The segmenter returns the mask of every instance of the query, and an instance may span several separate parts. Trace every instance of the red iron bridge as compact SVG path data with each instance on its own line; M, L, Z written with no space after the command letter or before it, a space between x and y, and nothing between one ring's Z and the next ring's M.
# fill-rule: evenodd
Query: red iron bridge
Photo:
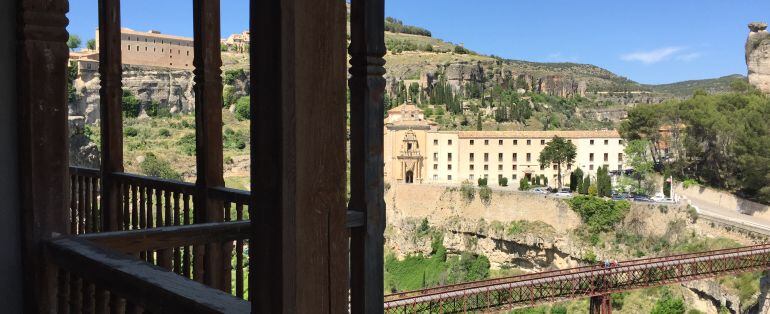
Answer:
M623 261L612 267L596 265L544 272L451 285L387 295L385 299L385 313L458 313L499 310L531 306L546 303L582 298L591 298L590 313L611 313L610 294L630 290L723 276L732 274L770 269L770 244L753 246L662 257Z

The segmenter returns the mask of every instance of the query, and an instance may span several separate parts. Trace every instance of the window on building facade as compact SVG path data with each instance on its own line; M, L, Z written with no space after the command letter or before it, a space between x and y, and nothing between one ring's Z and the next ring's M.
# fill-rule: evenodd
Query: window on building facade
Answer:
M604 153L603 156L605 162L608 161L608 153Z
M517 179L517 175L515 174L514 174L511 176L512 180L516 180Z
M448 175L447 178L448 181L451 181L452 179L452 175Z
M448 145L452 145L452 141L450 138L448 141Z
M590 153L589 156L589 161L594 161L594 153Z
M531 140L526 140L526 145L531 145Z
M433 169L436 170L438 169L438 164L433 164Z
M450 164L447 165L447 170L452 170L452 165Z
M475 140L474 142L474 140L470 140L469 143L470 145L474 145Z
M438 142L440 142L436 139L434 139L433 142L434 145L438 145Z
M526 153L526 161L529 161L527 162L531 161L531 153Z
M590 141L590 145L594 145L594 141L592 138Z
M624 144L624 142L621 138L621 140L619 140L619 144L622 145Z
M503 169L503 165L498 165L498 171L502 171Z
M513 171L517 170L517 165L512 165L512 170L515 170Z
M474 153L470 153L469 155L469 159L472 163L474 160Z
M589 165L589 170L594 170L594 165Z
M472 174L469 175L469 180L472 181L474 180L474 175Z
M489 140L484 140L484 145L488 145L489 144Z
M498 174L498 182L500 182L501 181L503 176L501 175L503 174Z
M498 143L499 145L503 145L503 140L499 140Z
M433 158L434 161L438 161L438 153L434 153Z
M516 162L517 160L517 153L513 153L512 157L512 161Z
M605 139L604 141L604 145L608 145L609 141L610 140Z
M517 145L518 143L518 141L517 140L513 140L513 145Z
M541 140L540 143L541 145L545 145L546 140L545 142L545 140Z
M617 166L617 170L620 171L624 170L623 169L621 164L618 164Z
M127 46L129 51L131 50L131 45L129 45Z
M488 165L484 165L484 170L487 171L488 169Z
M433 175L433 180L438 180L438 175L436 174Z
M469 166L469 170L473 171L474 169L474 165L472 164L470 165Z
M452 161L452 153L448 153L447 155L448 161Z
M545 170L545 166L544 165L540 165L540 170Z
M498 153L498 161L501 162L503 161L503 153Z
M489 155L488 153L484 153L484 160L486 163L489 159Z
M553 167L552 165L553 170L558 170L558 166L554 164Z
M484 178L487 179L488 179L489 175L488 174L484 174Z
M567 170L571 170L571 164L568 164L567 166Z
M623 161L623 153L618 153L618 161Z

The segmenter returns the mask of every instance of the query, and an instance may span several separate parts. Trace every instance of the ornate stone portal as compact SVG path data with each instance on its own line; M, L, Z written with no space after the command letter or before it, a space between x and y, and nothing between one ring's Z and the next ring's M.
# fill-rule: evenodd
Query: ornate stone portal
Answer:
M401 172L399 176L399 181L406 183L416 183L414 182L422 183L423 156L420 151L419 142L413 130L409 129L406 133L402 141L401 150L397 158L401 165Z

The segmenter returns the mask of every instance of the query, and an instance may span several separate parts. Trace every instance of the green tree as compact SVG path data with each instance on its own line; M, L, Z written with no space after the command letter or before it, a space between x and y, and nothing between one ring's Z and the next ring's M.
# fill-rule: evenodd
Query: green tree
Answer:
M143 161L139 165L142 173L149 176L156 177L173 180L182 180L182 175L176 172L168 161L162 159L151 153L146 153Z
M589 189L591 186L591 182L590 175L586 175L584 179L580 188L580 194L587 195L589 194Z
M483 130L483 126L482 122L483 118L480 112L477 114L476 125L476 129L477 131L481 131Z
M505 176L501 177L498 181L499 185L504 187L508 185L508 181L507 177L503 177Z
M553 163L557 165L557 171L558 188L562 189L562 165L574 163L576 155L576 146L571 142L557 136L553 138L540 153L539 160L541 167L546 167Z
M90 50L95 50L96 48L96 43L95 39L91 38L93 39L89 39L86 44L86 48Z
M685 314L685 308L683 300L680 298L676 298L672 296L670 290L666 289L660 299L659 298L650 313L653 314Z
M77 35L71 34L68 39L67 41L67 45L69 48L69 49L74 51L77 48L81 46L82 42L81 38Z
M122 108L124 116L133 118L138 117L141 111L141 104L139 100L135 97L131 91L127 89L122 89Z
M624 152L627 157L627 164L633 168L633 175L637 182L637 189L643 189L642 185L642 181L647 175L653 171L653 162L650 157L648 148L651 143L647 140L643 140L639 139L628 142Z
M519 190L524 191L529 190L530 188L530 183L528 179L524 177L519 180Z
M479 178L477 181L479 187L487 186L488 182L488 179L486 178Z
M582 182L583 175L583 171L578 167L574 171L570 173L570 190L573 192L577 192L579 186Z
M249 120L250 118L250 96L245 96L240 98L239 98L235 106L235 114L238 119L243 120Z
M612 189L611 182L611 178L609 174L608 168L605 166L603 166L598 169L597 174L597 184L596 182L597 190L597 195L601 197L607 197L611 196Z

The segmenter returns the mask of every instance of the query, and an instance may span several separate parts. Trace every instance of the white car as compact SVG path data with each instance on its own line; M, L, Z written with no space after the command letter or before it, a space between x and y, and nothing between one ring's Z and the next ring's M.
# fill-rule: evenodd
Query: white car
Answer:
M560 190L554 194L554 196L561 197L571 197L572 195L571 191L568 189L562 189Z
M546 194L548 193L547 189L539 187L529 190L532 192L540 194Z

